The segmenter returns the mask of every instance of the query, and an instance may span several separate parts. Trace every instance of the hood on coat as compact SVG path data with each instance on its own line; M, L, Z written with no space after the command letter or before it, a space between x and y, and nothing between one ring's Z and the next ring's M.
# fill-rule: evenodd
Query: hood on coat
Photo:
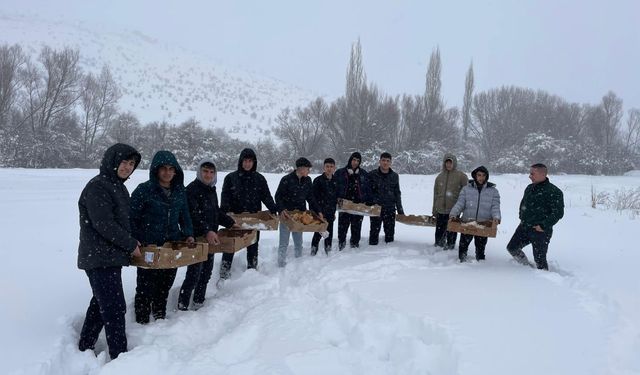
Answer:
M253 161L253 166L251 170L251 172L255 172L257 169L257 158L256 154L253 149L249 148L244 148L241 152L239 157L237 170L241 172L243 171L242 164L243 160L246 159L252 159Z
M172 187L177 186L183 186L184 180L184 175L183 171L178 163L176 158L174 154L169 151L162 150L155 153L149 171L149 179L156 184L158 184L158 171L161 166L166 165L174 166L176 173L174 177L171 182Z
M204 184L206 184L203 179L201 169L203 165L208 163L209 164L213 165L214 173L214 177L212 181L208 186L213 187L216 185L217 181L217 168L214 164L213 159L205 157L198 163L198 167L196 175L197 180L198 180Z
M486 182L490 181L489 180L489 172L487 168L483 166L479 166L471 172L472 179L477 183L476 176L477 172L484 172L486 175Z
M445 171L446 171L446 169L445 164L447 160L451 160L453 162L453 166L452 171L457 169L457 159L455 155L450 153L446 153L443 158L442 165L442 170Z
M117 170L121 162L133 158L135 161L134 172L141 160L141 155L135 148L129 145L121 143L117 143L108 148L105 152L102 159L100 167L100 173L114 179L120 179L117 174Z
M349 158L347 163L346 168L349 169L351 168L351 163L354 158L359 159L360 161L358 168L360 168L362 163L362 158L360 153L358 152L353 152Z

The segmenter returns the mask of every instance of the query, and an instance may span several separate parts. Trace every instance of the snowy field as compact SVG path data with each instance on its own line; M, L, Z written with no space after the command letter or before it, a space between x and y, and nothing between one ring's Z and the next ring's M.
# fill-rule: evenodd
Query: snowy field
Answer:
M486 262L458 264L456 251L437 251L433 246L434 229L396 224L396 241L393 245L367 246L369 219L364 220L361 248L325 256L309 257L310 234L305 234L305 256L295 260L290 247L288 265L283 271L276 267L277 232L262 232L259 271L246 271L245 251L237 255L232 277L220 291L215 287L220 259L218 254L205 306L197 311L169 312L167 319L142 326L133 323L134 268L124 268L123 276L128 307L127 328L130 351L112 362L106 358L104 335L98 341L97 355L76 350L79 331L91 294L86 274L76 268L78 237L77 196L96 170L40 170L0 169L0 229L3 240L0 252L5 265L0 275L0 374L466 374L512 375L517 374L640 374L640 253L636 239L640 221L630 213L590 207L591 188L605 192L640 186L640 175L621 177L551 176L551 180L565 192L566 215L555 228L549 252L551 272L538 271L512 263L505 247L516 226L518 204L528 180L526 175L491 176L502 196L503 219L497 237L488 241ZM400 176L406 213L430 214L434 176ZM177 290L185 275L181 268L170 296L169 307L176 306ZM140 169L127 184L130 192L149 175ZM266 175L273 194L279 181L279 175ZM185 181L192 181L195 173L187 171ZM530 246L524 250L532 259ZM473 244L468 254L474 258Z

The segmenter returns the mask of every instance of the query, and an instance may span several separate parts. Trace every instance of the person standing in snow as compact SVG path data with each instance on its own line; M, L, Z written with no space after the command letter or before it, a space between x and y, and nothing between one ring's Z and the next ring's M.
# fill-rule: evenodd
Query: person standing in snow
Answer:
M531 166L529 177L532 182L525 190L523 197L520 203L519 213L520 223L507 246L509 252L517 262L526 265L531 265L522 249L530 243L533 248L534 259L538 269L548 270L547 255L548 246L553 233L553 227L564 215L564 203L562 191L548 180L547 176L548 170L544 164L539 163Z
M335 219L335 214L337 202L337 185L334 176L336 167L335 160L331 158L326 158L323 164L323 173L313 180L313 194L320 211L328 223L327 231L328 235L324 240L324 249L327 256L332 249L333 227ZM311 256L317 254L321 237L321 233L314 233L311 244Z
M208 244L220 244L217 234L219 224L223 225L228 228L233 227L239 227L232 218L219 209L216 188L217 177L216 166L211 159L205 158L199 164L196 179L186 187L187 198L195 237L204 237ZM178 309L184 311L188 309L192 294L194 308L198 309L204 304L207 285L211 277L214 261L214 254L209 254L206 261L188 266L185 279L180 290L178 301Z
M380 217L370 217L370 228L369 245L378 245L380 228L384 224L385 243L394 242L396 209L400 215L404 214L401 197L401 192L399 182L399 175L391 169L392 158L390 153L385 152L380 155L379 166L376 170L369 172L369 178L373 203L381 206L381 213Z
M436 219L435 242L435 247L442 247L446 250L454 249L457 236L457 232L447 232L447 226L451 209L457 201L461 190L466 186L468 182L466 174L457 169L457 160L455 155L449 153L444 155L442 170L435 179L432 212L432 216Z
M257 156L253 149L246 148L241 151L238 162L237 170L227 175L224 180L221 195L220 210L225 213L229 212L239 214L244 212L251 213L255 213L262 210L263 203L273 215L277 215L276 205L270 191L265 177L257 171ZM260 235L260 231L257 231L256 239L255 243L247 247L247 269L256 269L258 265L258 250ZM234 253L223 253L220 269L220 280L224 280L230 277L231 268L234 256Z
M459 216L462 212L462 222L469 222L474 221L479 222L492 220L496 225L500 223L501 218L500 205L500 196L498 191L494 184L488 181L489 177L489 173L486 167L480 166L471 172L472 180L469 180L469 184L463 188L456 203L449 213L450 219ZM488 238L486 237L461 234L459 245L459 258L460 262L466 261L468 248L473 238L475 244L476 260L485 260L485 250Z
M153 157L149 172L149 180L139 185L132 194L131 203L131 224L134 236L140 240L143 245L156 245L160 246L169 241L181 241L194 242L192 222L190 216L184 184L184 174L173 153L166 151L158 151ZM176 276L177 269L148 269L137 267L136 291L134 305L136 323L145 324L149 322L151 313L155 319L164 319L166 315L166 308L169 292Z
M282 178L277 189L275 197L277 208L283 218L289 218L287 211L297 210L306 211L308 202L310 210L316 212L322 219L323 215L319 210L313 195L313 186L311 178L308 176L312 165L308 159L301 157L295 163L296 169ZM299 258L302 254L303 239L302 232L290 232L288 228L281 219L279 227L278 267L285 267L287 251L290 235L294 239L294 256Z
M119 143L110 147L105 151L100 167L100 173L89 181L83 190L78 201L80 229L77 266L87 274L92 291L92 295L80 335L78 347L80 351L93 350L100 333L104 327L110 358L115 359L122 353L127 352L127 340L125 330L125 321L126 305L122 283L121 272L122 266L128 266L132 256L140 256L140 244L132 234L129 215L129 193L124 183L140 163L141 156L132 146Z
M337 186L337 194L338 198L348 199L356 203L369 203L370 195L369 181L367 172L360 167L362 158L360 152L354 152L350 156L346 166L337 170L335 175ZM358 248L361 237L361 228L363 219L363 215L356 215L344 212L340 212L338 218L338 232L339 250L343 250L346 246L346 240L347 232L351 226L350 248Z

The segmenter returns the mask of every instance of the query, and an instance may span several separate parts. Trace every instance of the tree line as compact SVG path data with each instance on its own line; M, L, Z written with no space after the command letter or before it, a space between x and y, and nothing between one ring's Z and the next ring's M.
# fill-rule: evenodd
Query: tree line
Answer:
M172 150L186 168L194 168L203 156L213 156L222 170L235 169L240 149L251 146L258 152L261 171L280 172L290 169L296 157L305 156L319 165L327 155L345 161L352 151L361 151L365 168L375 167L380 152L388 151L394 155L394 169L402 173L433 173L441 169L442 155L446 152L456 153L463 168L482 163L497 172L522 172L532 162L544 162L556 171L569 173L618 174L636 168L640 159L640 109L630 109L625 115L621 99L612 92L607 93L598 104L576 104L545 92L516 87L502 87L478 93L474 93L474 72L471 64L466 76L462 109L446 106L441 94L441 59L438 47L432 52L426 74L424 94L392 97L383 93L365 75L360 40L352 45L346 74L344 95L330 102L319 97L303 107L286 108L278 115L274 132L281 142L266 140L253 143L230 138L222 129L205 129L193 118L179 124L158 121L142 125L134 113L121 111L117 105L122 93L106 64L99 73L86 72L80 67L80 50L68 48L57 50L44 46L37 57L28 56L20 45L0 45L0 166L39 168L93 168L99 164L103 150L115 142L127 142L143 153L143 168L158 149Z

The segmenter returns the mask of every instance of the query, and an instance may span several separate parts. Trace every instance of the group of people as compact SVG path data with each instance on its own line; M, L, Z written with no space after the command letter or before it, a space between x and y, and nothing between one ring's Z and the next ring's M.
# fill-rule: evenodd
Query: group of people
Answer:
M347 199L356 203L381 206L381 215L370 218L369 246L378 245L381 228L387 243L394 241L396 214L404 214L398 173L392 170L392 156L386 152L381 154L378 168L368 172L361 168L361 153L353 152L344 167L337 169L333 158L324 159L323 173L312 181L309 175L312 163L303 156L295 161L295 169L280 180L274 200L264 176L257 171L257 155L252 149L245 149L240 153L237 170L226 175L222 187L220 205L216 193L217 171L214 160L204 159L199 163L194 181L184 187L184 174L174 154L168 151L159 151L153 156L149 171L149 180L139 185L130 196L124 184L140 163L141 155L134 147L119 143L107 149L101 162L100 173L87 183L78 202L80 214L80 241L78 253L78 267L86 272L93 293L80 335L79 350L93 350L100 332L104 327L111 359L128 350L125 329L126 306L121 275L121 266L129 266L132 256L141 256L141 247L173 241L205 241L210 244L219 244L218 227L240 228L228 213L260 212L263 204L272 214L287 218L292 210L312 210L328 222L327 233L314 233L311 243L311 255L317 255L323 236L325 254L331 253L334 224L338 199ZM457 168L456 156L447 154L444 158L442 171L436 178L434 189L433 215L436 220L435 245L447 249L454 249L457 234L446 230L449 220L460 215L463 221L501 220L500 197L495 185L489 182L489 171L481 166L473 170L471 180ZM520 204L520 224L506 248L519 263L531 265L521 248L533 244L535 263L539 269L548 269L546 254L553 226L563 215L563 193L548 180L546 165L534 164L529 172L531 181ZM165 319L168 295L176 277L177 269L147 269L138 267L134 305L136 323L147 324L151 319ZM182 311L202 306L213 268L213 253L206 261L188 266L185 279L180 289L177 308ZM338 250L345 249L350 228L349 246L356 249L360 245L363 216L341 211L338 215ZM291 232L281 219L279 228L278 267L285 267L289 240L293 236L295 258L302 256L302 232ZM462 234L459 246L459 260L466 261L469 244L474 240L477 260L484 260L487 238ZM258 268L259 230L255 242L246 249L247 269ZM220 282L229 279L234 253L223 253L220 269Z

